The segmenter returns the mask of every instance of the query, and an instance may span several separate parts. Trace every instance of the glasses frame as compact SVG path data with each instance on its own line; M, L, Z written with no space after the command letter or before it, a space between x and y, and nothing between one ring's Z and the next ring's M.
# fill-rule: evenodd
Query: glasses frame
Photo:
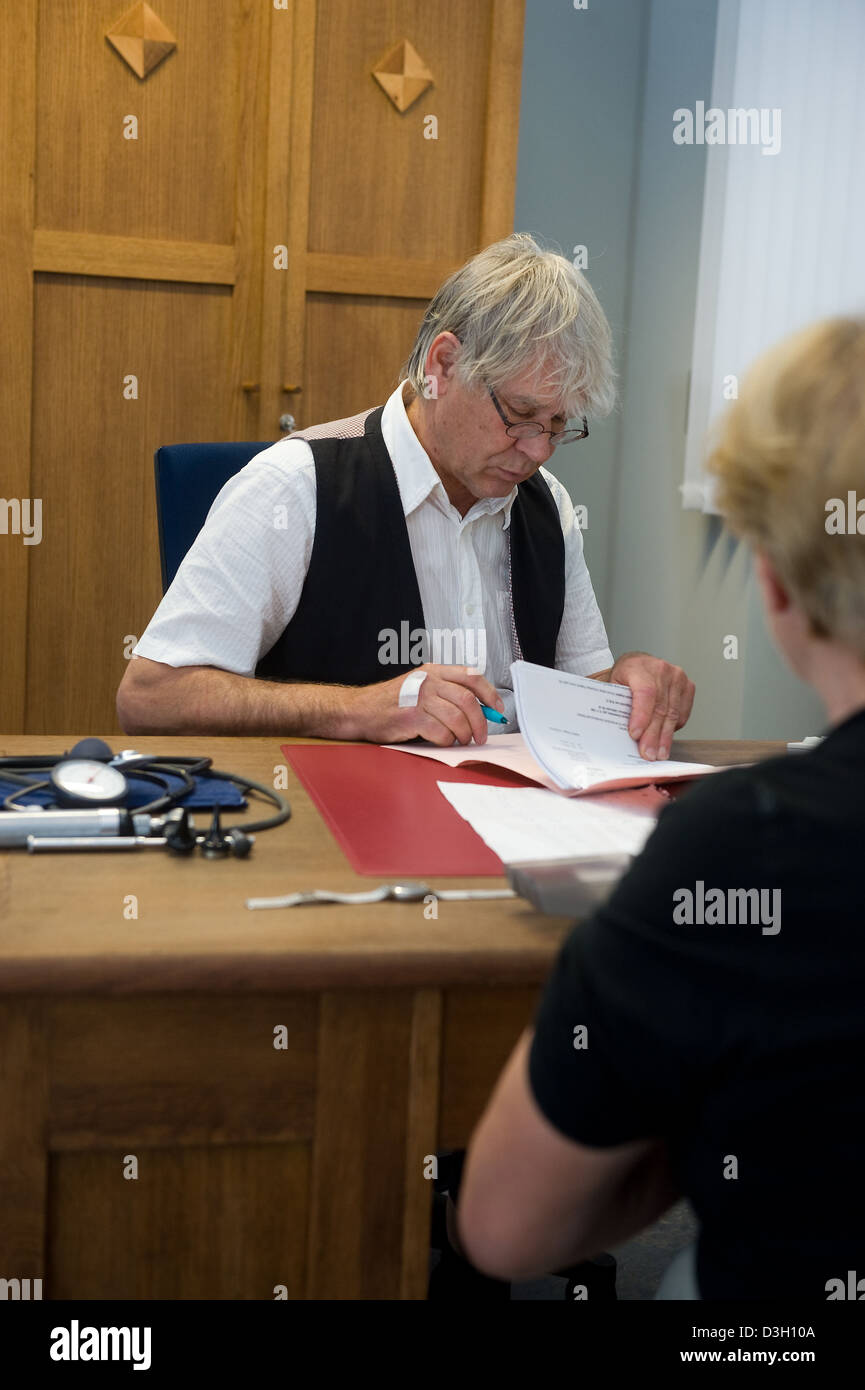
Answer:
M549 435L553 449L563 443L575 442L586 438L590 434L586 415L581 416L583 426L582 430L573 428L556 431L545 429L539 421L522 421L512 422L506 416L493 390L492 386L488 385L487 389L499 416L505 424L508 435L513 438L536 438L543 434ZM511 434L514 427L525 431L519 435ZM532 433L526 433L527 426Z

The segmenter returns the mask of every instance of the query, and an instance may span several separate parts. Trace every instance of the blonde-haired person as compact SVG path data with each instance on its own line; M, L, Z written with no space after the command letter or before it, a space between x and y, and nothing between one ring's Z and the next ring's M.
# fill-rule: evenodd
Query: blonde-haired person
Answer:
M685 1194L699 1219L699 1240L675 1261L659 1295L664 1298L821 1300L850 1297L850 1271L865 1272L865 1230L861 1218L861 1183L865 1160L865 939L860 868L865 777L865 320L838 319L809 328L773 350L749 374L710 460L727 524L753 547L769 628L787 664L819 693L827 712L828 735L814 750L707 777L664 810L654 833L607 903L565 940L531 1028L521 1037L471 1141L457 1211L457 1235L467 1256L480 1269L502 1280L565 1268L642 1230Z
M384 406L294 433L260 453L225 486L136 648L118 692L118 715L125 732L290 734L388 742L424 738L438 744L485 742L489 729L479 701L505 713L510 731L517 727L510 668L517 657L632 688L632 732L645 758L667 758L674 733L690 715L695 687L680 668L643 652L612 655L587 568L574 508L563 486L544 467L558 444L588 435L588 417L608 413L615 397L610 330L598 300L578 268L523 233L483 249L445 281L429 304L400 383Z

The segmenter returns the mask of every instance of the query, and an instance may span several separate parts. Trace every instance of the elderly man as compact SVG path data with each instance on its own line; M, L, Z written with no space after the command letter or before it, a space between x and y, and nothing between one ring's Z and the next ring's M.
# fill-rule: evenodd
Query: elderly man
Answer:
M583 556L582 539L567 492L543 467L558 444L588 435L587 415L608 413L613 401L609 327L593 290L575 267L525 235L514 235L483 250L446 281L429 304L401 383L383 407L296 433L263 451L225 486L134 652L118 692L117 711L125 732L306 735L387 743L421 737L440 745L485 743L489 727L481 703L505 712L512 730L516 723L510 668L515 657L626 685L633 691L631 732L645 758L667 758L674 733L689 717L695 689L681 669L644 653L627 653L614 662ZM466 664L453 664L454 644Z

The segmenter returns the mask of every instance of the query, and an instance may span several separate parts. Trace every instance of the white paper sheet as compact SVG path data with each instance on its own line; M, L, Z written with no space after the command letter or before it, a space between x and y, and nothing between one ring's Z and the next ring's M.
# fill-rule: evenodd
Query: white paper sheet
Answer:
M670 760L647 761L640 756L637 743L628 732L632 701L630 688L520 661L511 664L519 723L531 755L561 789L567 791L589 789L594 786L627 786L639 781L661 781L715 771L711 766Z
M669 800L652 788L632 789L565 800L552 791L540 788L499 788L473 784L438 782L438 787L449 802L505 864L556 859L572 859L579 856L615 852L638 855L652 831L660 808Z
M496 736L483 745L452 746L445 748L429 743L383 745L394 751L429 758L453 768L485 764L511 771L534 781L560 795L575 796L582 794L579 789L567 789L560 786L538 763L529 749L522 733L514 733ZM614 787L633 787L664 780L672 775L662 769L675 768L688 769L679 776L719 770L703 764L668 762L648 762L636 755L640 767L636 773L629 767L623 780L614 780Z

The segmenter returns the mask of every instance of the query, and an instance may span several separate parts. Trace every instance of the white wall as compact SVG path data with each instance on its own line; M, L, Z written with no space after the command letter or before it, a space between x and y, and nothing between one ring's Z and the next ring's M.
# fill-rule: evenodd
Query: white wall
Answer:
M515 230L531 232L556 243L570 259L577 244L587 246L588 264L585 271L611 322L617 354L621 354L625 340L640 107L648 7L644 0L590 0L588 11L575 11L570 0L527 0L515 220ZM588 507L585 549L599 605L608 618L612 578L609 530L615 513L615 482L622 414L620 409L606 421L592 423L590 439L560 449L547 466L560 477L574 501Z

